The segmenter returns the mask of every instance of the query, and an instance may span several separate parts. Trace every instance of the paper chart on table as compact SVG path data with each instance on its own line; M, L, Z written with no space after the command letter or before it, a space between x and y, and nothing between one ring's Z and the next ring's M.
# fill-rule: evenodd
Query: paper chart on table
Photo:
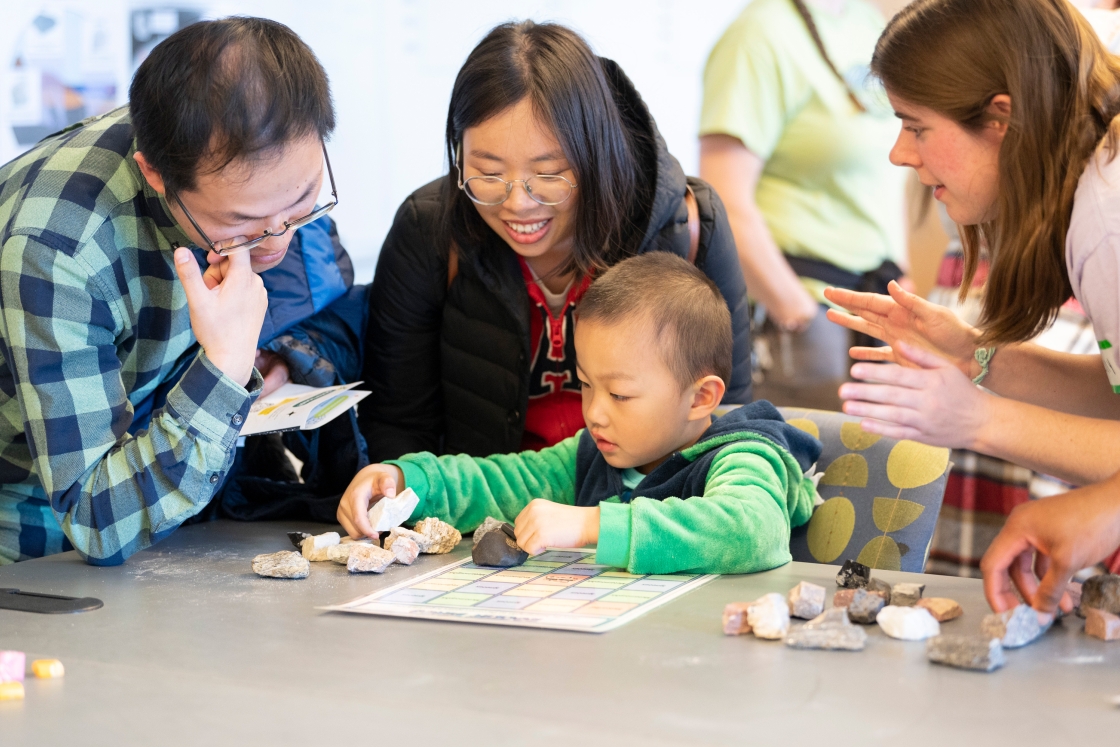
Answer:
M296 429L313 430L342 415L367 396L370 392L353 390L360 382L322 388L293 384L286 384L270 394L267 398L259 400L253 405L241 431L241 436Z
M527 560L524 564L505 569L480 567L468 559L448 564L434 571L340 605L319 608L341 612L600 633L614 629L679 596L714 579L716 575L672 574L630 574L623 570L594 563L595 550L550 549Z

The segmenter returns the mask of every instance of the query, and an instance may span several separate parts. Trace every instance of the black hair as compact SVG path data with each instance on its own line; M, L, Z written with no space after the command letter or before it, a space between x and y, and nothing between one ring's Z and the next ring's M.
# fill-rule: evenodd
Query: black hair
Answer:
M286 25L262 18L234 17L220 20L198 22L185 27L158 44L139 67L130 87L130 115L138 150L162 177L169 194L194 189L201 166L215 173L237 158L260 158L293 141L315 133L325 140L336 126L327 75L311 49Z
M577 325L591 322L608 325L614 325L637 321L647 323L656 336L664 360L683 390L704 376L716 375L726 383L730 381L733 365L733 338L731 316L720 290L711 279L685 259L666 251L650 251L618 263L593 282L577 306L576 313Z
M593 274L636 252L642 240L651 200L641 178L640 155L649 150L648 136L626 125L604 67L610 62L596 56L582 37L565 26L524 21L494 27L471 52L457 76L450 101L446 129L446 148L451 167L445 185L444 233L461 248L479 245L490 230L468 197L458 189L456 163L464 132L528 98L541 122L554 132L576 177L574 234L572 257L559 271Z

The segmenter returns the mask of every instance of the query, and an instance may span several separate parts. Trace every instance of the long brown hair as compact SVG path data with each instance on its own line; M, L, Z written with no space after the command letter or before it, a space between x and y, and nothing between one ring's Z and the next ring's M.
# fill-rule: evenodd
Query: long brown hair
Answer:
M881 79L888 92L902 100L938 112L974 132L994 121L988 107L995 96L1005 94L1011 98L1011 114L999 154L999 185L994 220L960 230L966 260L960 298L967 294L984 244L991 262L980 323L983 330L981 344L999 344L1029 340L1048 326L1072 291L1063 255L1078 179L1103 138L1109 159L1117 154L1117 128L1112 120L1120 111L1120 59L1108 54L1087 22L1064 0L915 0L891 20L877 43L871 71Z

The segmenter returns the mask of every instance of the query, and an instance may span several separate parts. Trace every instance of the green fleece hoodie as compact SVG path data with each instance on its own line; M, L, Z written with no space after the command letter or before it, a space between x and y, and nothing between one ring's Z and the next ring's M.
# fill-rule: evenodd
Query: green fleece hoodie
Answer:
M638 496L625 503L618 494L601 499L597 562L639 573L668 573L686 571L706 573L750 573L774 568L790 561L789 541L791 527L806 523L812 514L815 488L790 452L759 434L741 433L730 444L726 436L704 439L678 454L690 463L716 448L703 484L703 496L657 500ZM434 516L465 532L472 531L488 517L512 522L531 500L540 498L571 506L576 503L577 450L582 432L542 451L479 458L462 455L411 454L391 462L403 471L406 483L421 499L410 521Z

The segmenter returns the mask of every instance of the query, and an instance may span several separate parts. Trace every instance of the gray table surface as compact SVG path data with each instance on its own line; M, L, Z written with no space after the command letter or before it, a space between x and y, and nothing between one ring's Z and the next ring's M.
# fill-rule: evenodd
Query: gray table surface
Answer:
M891 640L873 625L865 652L792 651L780 643L720 634L723 605L787 590L802 579L822 583L833 593L835 567L796 563L759 575L722 577L614 631L599 635L322 612L315 606L344 602L466 555L470 539L449 556L424 556L410 568L395 566L383 576L351 575L340 564L316 563L308 580L259 579L250 570L253 555L287 548L286 530L326 531L314 525L214 523L188 527L117 568L90 567L70 553L0 568L0 587L101 598L105 608L77 615L37 615L0 610L0 647L63 660L67 673L63 680L27 680L25 701L0 702L0 745L331 744L359 739L362 744L439 744L728 745L749 743L951 745L1117 744L1120 710L1108 701L1120 693L1120 647L1083 636L1081 620L1066 620L1035 645L1009 653L1006 667L990 675L927 664L923 644ZM886 572L876 574L889 581L918 580L927 584L926 595L955 597L967 610L963 618L943 625L944 632L974 632L987 609L978 580Z

